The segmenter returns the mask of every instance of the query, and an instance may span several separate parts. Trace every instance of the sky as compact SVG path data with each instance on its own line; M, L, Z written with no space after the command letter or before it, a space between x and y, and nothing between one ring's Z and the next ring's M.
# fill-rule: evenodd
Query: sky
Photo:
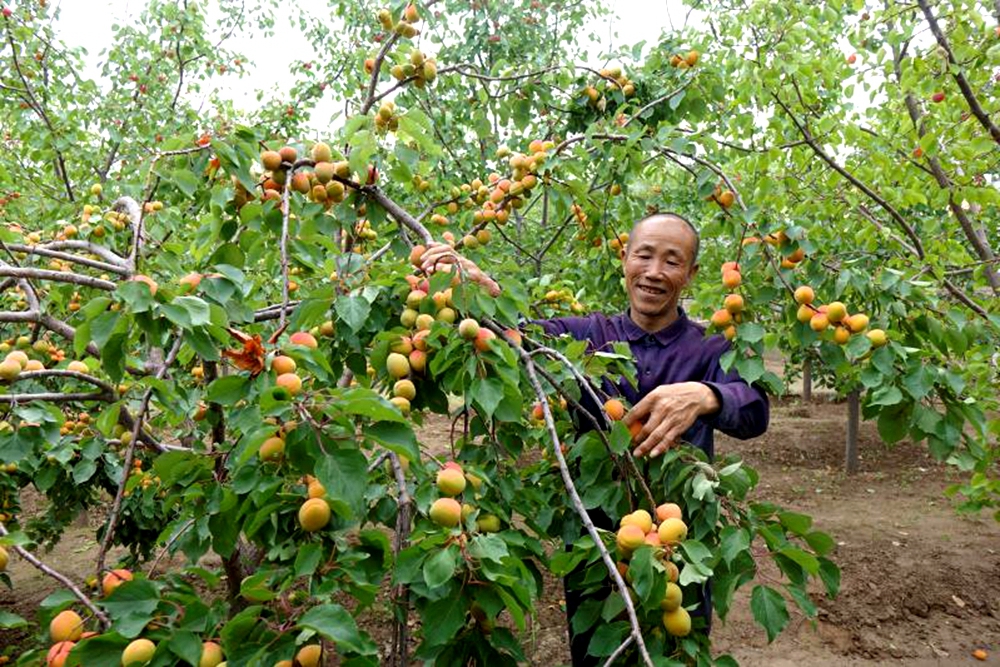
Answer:
M281 77L283 64L299 59L308 60L312 57L308 42L297 38L297 31L287 19L280 19L273 37L267 38L257 35L242 35L235 37L228 43L231 49L244 53L252 61L254 74L240 79L230 75L223 80L225 96L233 100L239 109L250 109L256 102L255 92L262 82L274 82L272 86L280 86L285 77ZM55 28L68 46L84 46L88 51L85 78L99 79L98 67L101 49L112 42L111 26L116 22L126 22L141 11L146 4L145 0L57 0L60 16ZM594 55L606 48L634 44L640 41L655 42L663 29L682 26L687 10L681 0L614 0L610 6L612 16L605 24L592 26L590 31L600 36L599 42L590 45L589 50ZM343 107L334 99L319 104L312 117L314 123L322 126ZM318 15L326 5L325 0L297 0L297 7ZM254 56L281 53L281 58Z

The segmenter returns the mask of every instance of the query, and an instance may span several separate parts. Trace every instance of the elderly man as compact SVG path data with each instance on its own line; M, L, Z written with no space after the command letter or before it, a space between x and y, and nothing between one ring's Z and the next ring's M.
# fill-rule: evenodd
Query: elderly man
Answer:
M638 421L644 424L636 437L635 456L657 457L682 440L702 449L711 458L714 452L713 431L744 439L761 435L768 428L769 404L763 391L744 382L735 372L723 372L719 358L731 347L722 336L705 337L705 328L691 321L679 306L680 295L697 273L700 239L696 228L682 216L672 213L657 213L636 221L624 252L623 265L629 309L614 315L595 313L580 317L558 318L536 322L552 335L566 334L588 342L591 350L607 349L616 341L628 342L638 373L638 389L621 380L616 385L606 382L606 389L614 389L634 406L625 417L626 426ZM444 244L433 244L423 256L422 268L430 272L443 263L460 262L466 275L497 295L501 288L472 262ZM601 664L586 654L591 631L572 636L573 665ZM704 616L706 632L711 622L711 605L706 586L697 615ZM570 619L584 599L567 586L567 614ZM606 529L616 528L607 517L597 510L594 523Z

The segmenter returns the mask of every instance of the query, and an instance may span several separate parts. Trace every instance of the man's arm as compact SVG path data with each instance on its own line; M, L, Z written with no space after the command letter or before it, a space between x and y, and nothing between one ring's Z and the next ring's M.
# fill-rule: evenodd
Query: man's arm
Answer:
M735 370L725 374L716 362L713 370L702 383L715 394L721 409L705 418L708 425L732 437L740 439L748 439L761 435L766 431L769 420L769 403L766 393L759 387L746 383Z

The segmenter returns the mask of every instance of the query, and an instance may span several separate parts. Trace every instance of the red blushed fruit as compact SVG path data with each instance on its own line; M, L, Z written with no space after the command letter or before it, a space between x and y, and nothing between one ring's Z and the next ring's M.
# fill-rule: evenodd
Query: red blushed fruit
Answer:
M378 181L379 173L377 168L373 165L369 165L368 169L367 180L366 185L375 185Z
M489 341L496 338L496 335L490 330L485 328L481 328L478 333L474 341L474 345L478 351L485 352L489 350Z
M290 343L314 349L318 348L318 343L312 334L305 332L295 332L290 337Z
M945 99L945 93L940 91L933 94L931 99L935 103L942 103Z

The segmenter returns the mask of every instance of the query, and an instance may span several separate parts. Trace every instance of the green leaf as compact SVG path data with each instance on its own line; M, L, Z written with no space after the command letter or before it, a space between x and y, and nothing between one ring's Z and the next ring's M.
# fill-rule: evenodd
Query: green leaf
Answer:
M749 549L750 543L749 536L746 530L735 526L727 526L720 532L720 545L719 552L726 564L730 564L739 555Z
M371 438L397 454L405 456L411 461L420 459L419 447L412 429L408 423L386 422L379 422L374 424L366 426L363 430L366 436Z
M342 295L337 297L334 308L340 320L344 322L356 333L362 329L370 316L371 310L371 304L367 300L360 296L354 296Z
M191 197L197 190L201 184L199 179L187 169L178 169L172 171L170 177L170 181L174 183L183 193L187 197Z
M789 619L785 600L779 592L767 586L758 585L753 588L751 596L751 608L754 618L766 631L769 644L782 631L787 624Z
M807 515L787 511L779 513L778 518L784 528L796 535L804 535L810 530L813 521L811 517Z
M218 378L209 385L206 392L206 399L210 402L226 406L231 406L247 396L250 386L249 378L242 375L231 375Z
M821 556L828 554L835 548L835 541L828 535L818 531L814 531L803 536L808 545L812 548L815 553Z
M151 581L139 579L125 582L116 588L103 602L104 607L113 620L113 628L123 636L129 638L135 638L144 630L146 625L152 620L159 602L159 593L155 585Z
M454 544L439 551L425 560L423 568L423 578L428 587L433 589L443 585L452 578L457 567L458 549Z
M506 544L501 537L496 535L482 534L478 534L469 542L469 555L478 560L491 560L501 564L503 559L507 557L509 552Z
M202 645L202 641L195 633L188 631L177 631L171 638L168 643L168 648L176 655L192 665L198 665L201 659Z
M493 377L487 378L480 378L476 377L473 381L470 388L470 397L481 406L487 419L492 418L493 414L503 398L505 392L503 382L498 378Z
M777 552L793 561L802 567L808 574L816 575L819 571L819 562L814 556L800 549L789 546L785 546Z
M6 611L0 610L0 628L12 629L16 629L29 626L28 621L17 615Z
M329 603L312 608L301 617L298 623L299 627L306 628L313 630L325 638L336 643L340 647L364 655L374 655L375 648L371 641L360 635L355 621L348 611L338 604Z
M462 596L458 601L449 596L428 605L422 610L423 628L424 640L430 646L437 646L445 643L453 637L465 625L468 602L466 597ZM501 594L505 593L501 588Z
M367 458L357 449L339 449L330 451L320 460L315 470L315 475L327 491L327 498L331 501L331 509L350 519L362 515L365 499L365 489L367 485Z
M841 577L839 568L830 560L823 558L819 558L820 567L819 574L826 588L829 597L835 597L839 591L840 587L840 579Z

